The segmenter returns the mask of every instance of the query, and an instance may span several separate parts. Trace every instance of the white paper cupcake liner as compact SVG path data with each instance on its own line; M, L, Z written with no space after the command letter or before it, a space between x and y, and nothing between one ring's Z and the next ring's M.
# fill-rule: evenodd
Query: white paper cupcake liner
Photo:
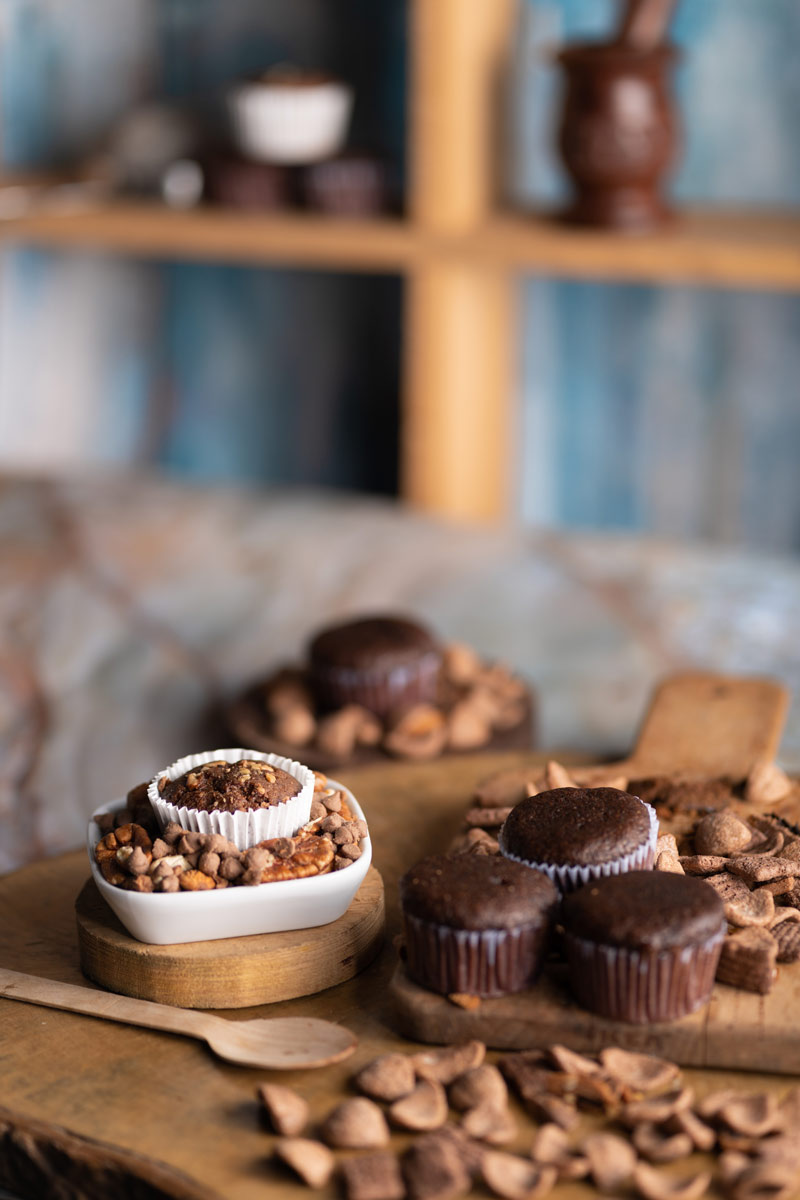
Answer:
M502 827L498 839L500 851L505 857L547 874L563 893L577 890L593 879L611 875L617 875L636 870L649 869L653 866L659 825L655 810L647 802L643 802L647 810L649 822L649 831L647 839L642 845L626 855L603 863L582 866L529 861L509 852L505 846Z
M160 826L163 830L169 822L177 822L183 829L203 833L220 833L241 850L245 850L266 839L291 836L309 820L314 788L314 774L309 768L296 761L279 755L239 748L227 748L183 757L155 775L148 786L148 797ZM237 762L243 759L263 762L286 771L301 783L301 791L286 801L269 807L231 812L223 811L209 811L171 804L163 800L158 789L159 780L165 776L172 782L188 772L213 761Z

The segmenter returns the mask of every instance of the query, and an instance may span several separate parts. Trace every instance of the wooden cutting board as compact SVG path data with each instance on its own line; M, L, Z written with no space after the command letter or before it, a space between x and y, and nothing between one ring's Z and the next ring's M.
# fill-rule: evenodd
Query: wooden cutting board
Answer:
M210 1194L229 1200L293 1200L306 1192L270 1159L273 1140L260 1126L254 1088L266 1079L291 1084L310 1102L313 1128L337 1101L352 1093L350 1075L378 1054L416 1049L392 1028L389 984L397 959L389 939L375 961L362 973L318 994L229 1014L232 1021L254 1016L307 1016L338 1020L359 1035L359 1046L352 1060L320 1070L284 1074L253 1071L217 1061L200 1042L150 1030L133 1028L0 998L0 1063L5 1111L0 1111L0 1138L8 1124L21 1132L34 1160L42 1163L36 1144L52 1146L55 1165L52 1189L40 1188L36 1200L55 1198L64 1175L80 1180L92 1174L94 1161L113 1171L118 1196L141 1195L141 1178L158 1179L162 1195L197 1200ZM397 879L423 853L444 849L461 820L475 781L498 769L523 764L541 767L549 754L510 754L456 757L435 763L382 764L341 773L367 811L376 862L385 881L388 933L398 930ZM71 983L87 984L80 970L73 904L88 876L84 849L0 877L0 963L5 967ZM786 1091L787 1080L764 1074L761 1062L761 1075L688 1069L684 1077L700 1096L723 1086L779 1093ZM515 1108L520 1133L510 1149L528 1154L534 1125L524 1111ZM558 1188L558 1200L583 1200L590 1193L583 1183L563 1183ZM775 746L780 717L765 711L758 700L759 719ZM86 1165L87 1148L55 1127L66 1126L78 1136L114 1144L90 1147L92 1162ZM316 1194L323 1200L339 1198L339 1184L333 1181ZM393 1134L392 1149L398 1151L406 1143L403 1135ZM162 1169L139 1161L143 1155L167 1165ZM170 1171L182 1172L192 1183L170 1177Z
M563 964L548 965L543 976L530 991L482 1002L469 1011L414 983L399 963L391 984L397 1028L405 1035L427 1042L447 1043L475 1037L496 1048L528 1049L560 1042L578 1050L595 1051L610 1044L664 1055L684 1065L757 1069L793 1073L800 1072L800 963L780 966L777 983L766 997L717 984L708 1007L679 1021L662 1025L637 1026L600 1018L577 1006L571 998ZM745 777L758 758L772 759L776 753L788 703L787 691L771 680L730 679L702 674L674 676L656 690L632 755L617 766L628 776L641 778L680 772L687 775Z

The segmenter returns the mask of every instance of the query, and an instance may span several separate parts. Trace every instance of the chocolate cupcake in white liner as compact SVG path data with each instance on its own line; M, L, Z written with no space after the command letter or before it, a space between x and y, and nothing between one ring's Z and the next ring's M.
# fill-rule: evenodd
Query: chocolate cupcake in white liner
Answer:
M314 773L299 762L278 755L237 748L219 750L183 757L156 775L148 786L148 797L162 830L171 820L185 829L203 833L220 833L243 851L267 839L292 836L309 820L314 786Z
M527 989L535 981L547 952L559 901L558 890L547 876L496 856L461 855L455 856L434 855L424 859L409 870L399 882L406 943L407 969L411 978L425 988L443 994L462 993L490 998Z
M654 809L636 796L611 788L559 788L526 798L513 808L500 831L499 846L503 856L546 873L563 892L570 892L597 878L653 867L659 823Z

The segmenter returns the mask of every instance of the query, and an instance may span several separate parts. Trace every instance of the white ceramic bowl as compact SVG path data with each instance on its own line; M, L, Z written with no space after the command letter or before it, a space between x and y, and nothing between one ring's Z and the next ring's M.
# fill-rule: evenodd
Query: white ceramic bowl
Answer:
M88 823L87 847L93 878L101 894L129 933L142 942L160 945L182 943L315 927L331 923L346 912L368 871L372 859L371 840L368 835L362 842L362 856L349 867L331 873L299 879L200 892L142 893L128 891L110 884L104 879L94 859L94 848L102 836L94 818L105 812L115 812L125 807L125 799L119 799L96 810ZM353 813L362 819L365 815L350 791L331 779L330 784L343 792Z
M284 164L304 164L335 156L345 143L353 102L353 90L344 83L332 80L299 86L267 81L242 85L229 92L228 101L234 136L239 149L247 158L262 162Z

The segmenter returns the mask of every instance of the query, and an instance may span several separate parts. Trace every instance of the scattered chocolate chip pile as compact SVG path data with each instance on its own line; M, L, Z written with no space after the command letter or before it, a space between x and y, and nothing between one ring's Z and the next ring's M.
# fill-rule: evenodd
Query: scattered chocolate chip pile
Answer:
M442 1200L467 1194L476 1180L507 1200L528 1200L547 1195L559 1181L586 1180L608 1195L635 1193L647 1200L700 1200L713 1185L732 1200L791 1200L800 1185L800 1087L794 1086L780 1100L772 1094L722 1090L698 1099L692 1088L683 1085L679 1068L669 1061L609 1046L594 1058L560 1047L501 1055L496 1065L487 1062L485 1045L476 1041L414 1054L388 1053L363 1066L351 1080L362 1095L341 1101L319 1122L318 1138L306 1136L311 1116L306 1102L292 1088L267 1083L258 1090L266 1125L277 1134L274 1155L310 1187L322 1187L336 1174L348 1200ZM509 1099L509 1084L524 1110L540 1124L524 1153L500 1148L519 1141L519 1127ZM671 1166L700 1152L714 1156L713 1167L676 1177ZM391 1147L391 1129L419 1134L399 1156ZM337 1157L336 1150L365 1152Z
M529 693L523 682L502 664L484 662L469 645L454 643L444 648L442 674L436 704L419 703L384 721L365 708L353 703L326 714L318 714L305 672L286 668L267 681L263 689L263 703L267 724L265 733L297 749L311 747L338 761L346 762L359 747L379 747L395 758L418 760L435 758L446 750L457 751L473 750L487 745L495 733L519 727L529 715Z
M655 869L701 876L723 896L729 926L716 975L718 982L763 994L770 991L777 977L777 964L800 961L800 830L782 815L757 811L772 804L792 813L797 805L797 785L774 763L758 763L746 780L629 779L609 769L568 769L553 760L542 770L521 767L499 772L478 785L461 831L450 845L450 853L499 854L496 834L515 804L526 797L559 787L613 787L631 792L656 807L660 822L676 831L662 834L657 842ZM451 996L461 1007L477 1007L477 998Z
M140 785L128 794L126 809L121 813L101 815L96 821L103 835L95 848L95 859L104 878L111 884L131 891L148 892L202 891L302 878L348 867L362 855L362 840L368 834L366 822L352 814L342 792L329 786L324 775L315 772L315 787L309 822L293 836L268 839L243 852L219 833L203 834L186 830L173 822L160 832L146 796L147 785Z

